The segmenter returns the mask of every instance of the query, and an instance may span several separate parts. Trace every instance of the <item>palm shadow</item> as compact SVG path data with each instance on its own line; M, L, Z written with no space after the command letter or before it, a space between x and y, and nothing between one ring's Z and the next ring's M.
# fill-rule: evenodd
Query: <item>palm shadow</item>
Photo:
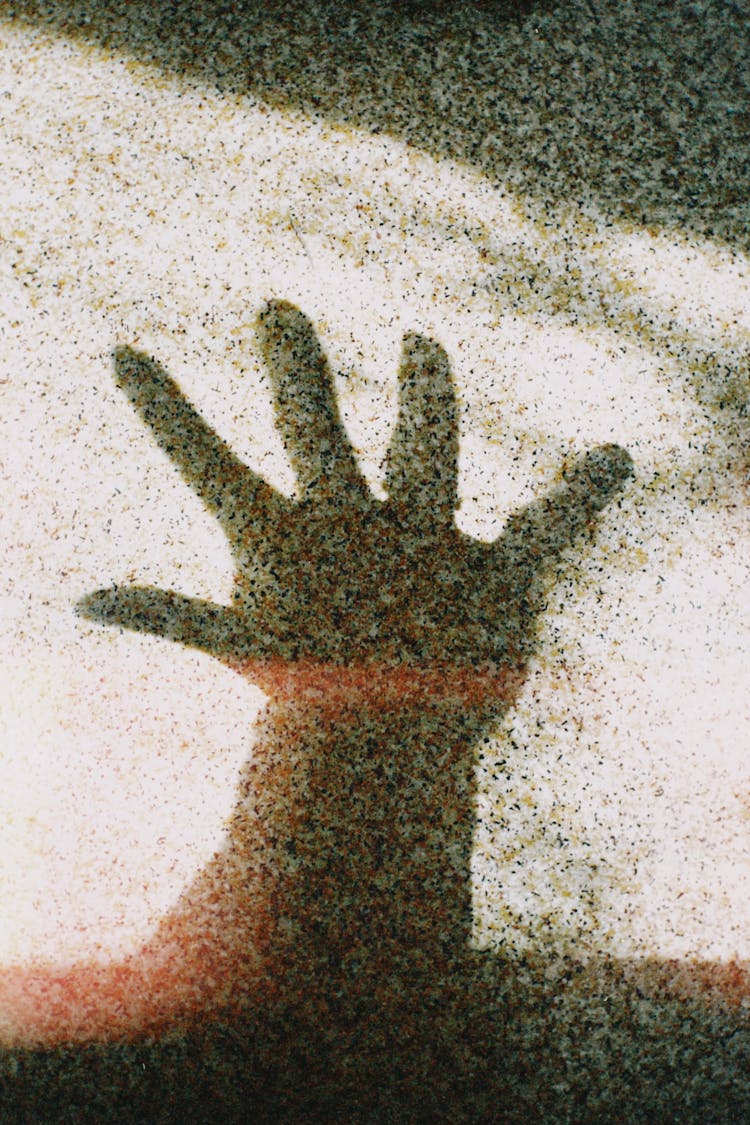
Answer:
M742 1097L721 1065L747 1055L744 1036L728 1036L722 1002L714 1010L665 963L626 965L559 954L554 933L525 955L472 950L470 864L475 824L475 763L481 747L516 698L537 645L537 626L550 588L564 572L566 552L596 530L598 514L617 496L634 469L627 453L616 445L598 448L562 468L556 488L512 516L496 542L481 545L457 529L457 407L447 357L437 343L414 334L405 338L400 373L400 409L387 460L388 500L376 500L366 487L338 415L330 372L309 322L296 307L275 301L259 317L259 341L271 375L279 431L299 478L300 496L287 501L239 461L154 360L125 348L114 356L117 382L155 438L224 529L236 564L232 604L223 606L152 587L119 587L90 594L77 608L84 617L203 649L264 688L270 700L238 784L237 800L224 843L138 954L115 966L33 974L16 984L38 1004L40 1033L64 1026L70 1046L13 1052L15 1120L75 1120L286 1121L558 1121L563 1105L579 1121L673 1119L676 1044L703 1075L684 1120L734 1120ZM705 967L706 987L717 986L715 965ZM718 981L719 994L740 988L729 978Z

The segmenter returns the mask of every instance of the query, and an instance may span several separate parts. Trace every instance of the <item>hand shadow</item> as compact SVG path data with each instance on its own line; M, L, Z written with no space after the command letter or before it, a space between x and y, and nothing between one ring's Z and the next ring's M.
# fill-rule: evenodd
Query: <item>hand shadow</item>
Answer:
M415 334L405 337L400 374L400 411L387 460L387 501L374 499L361 475L338 415L328 366L307 318L290 304L274 301L259 317L259 340L271 375L281 436L300 483L301 499L288 501L242 463L191 406L172 379L154 361L125 347L115 353L116 381L187 482L219 522L229 542L237 570L231 607L149 587L121 586L95 592L78 603L77 612L93 620L165 637L206 651L235 667L264 676L303 667L306 673L364 668L372 675L409 670L413 681L426 671L482 685L484 694L493 695L492 680L501 698L509 671L521 672L534 647L536 622L562 552L588 527L633 472L630 456L616 445L595 448L566 470L561 486L513 516L497 542L485 546L458 531L453 520L457 502L457 407L446 355L436 343Z
M227 535L237 569L230 607L150 587L116 587L86 596L77 611L89 619L163 637L207 651L262 685L271 697L252 757L244 769L226 844L183 896L137 961L139 1000L128 1017L144 1025L192 1020L201 1012L244 1024L257 1066L288 1089L314 1085L316 1066L323 1086L380 1092L396 1082L418 1091L426 1080L446 1107L502 1047L503 1064L492 1083L524 1071L513 1046L513 1019L498 994L502 963L470 952L470 861L474 827L474 753L485 732L514 701L523 680L548 590L563 566L562 553L586 531L632 473L632 459L617 445L596 448L565 469L559 486L511 517L497 542L483 545L457 530L457 407L447 359L441 346L417 334L405 337L399 377L401 405L386 464L387 501L371 496L340 421L328 366L306 316L288 303L274 302L259 317L259 342L271 376L279 430L299 480L299 500L286 500L240 462L154 360L123 347L115 355L116 382Z

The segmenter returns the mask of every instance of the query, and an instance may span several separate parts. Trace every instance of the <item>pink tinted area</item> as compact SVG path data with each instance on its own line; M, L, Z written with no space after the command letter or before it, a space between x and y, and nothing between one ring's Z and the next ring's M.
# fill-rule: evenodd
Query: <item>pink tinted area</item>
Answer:
M296 706L308 705L317 710L336 712L357 709L389 711L407 709L416 705L453 704L470 709L494 704L501 708L512 702L518 694L526 674L525 666L498 666L488 663L480 667L468 667L446 664L422 666L391 665L373 662L345 665L303 659L294 663L278 660L229 662L233 669L262 688L272 698L281 702L294 700Z
M0 970L0 1045L51 1046L65 1043L103 1041L156 1035L192 1022L200 1013L246 1005L249 992L261 1003L259 957L245 943L234 942L231 927L223 930L221 936L206 941L204 935L184 933L180 942L174 942L160 932L158 938L136 954L117 964L79 964L67 967L41 965Z

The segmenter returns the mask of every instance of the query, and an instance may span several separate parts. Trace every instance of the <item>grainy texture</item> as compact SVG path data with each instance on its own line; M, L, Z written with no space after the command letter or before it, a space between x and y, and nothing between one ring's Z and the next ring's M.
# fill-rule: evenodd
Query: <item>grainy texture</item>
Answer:
M689 1122L750 1122L750 861L748 440L750 15L734 2L417 3L161 4L60 2L0 4L1 363L4 516L0 789L0 1123L10 1122Z

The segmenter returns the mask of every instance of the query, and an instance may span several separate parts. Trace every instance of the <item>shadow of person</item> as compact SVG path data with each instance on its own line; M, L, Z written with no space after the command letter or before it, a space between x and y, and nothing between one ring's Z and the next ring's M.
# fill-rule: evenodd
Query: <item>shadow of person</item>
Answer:
M200 1105L211 1106L234 1089L241 1102L260 1086L269 1120L390 1120L396 1106L416 1119L482 1120L482 1098L496 1109L534 1104L539 1086L528 1078L532 1045L536 1069L556 1056L543 1019L530 1015L550 1000L541 975L521 979L508 961L471 951L470 862L475 823L474 770L478 748L518 694L537 641L537 624L568 547L576 542L633 472L629 455L617 446L596 448L564 469L558 487L511 517L497 542L481 544L456 528L458 428L456 399L445 352L418 334L405 337L399 377L400 408L387 459L385 501L370 494L339 418L329 369L308 319L287 302L273 302L259 315L259 342L271 376L278 428L299 480L299 499L287 500L240 462L155 361L124 347L114 355L117 384L227 535L237 572L230 606L150 587L122 586L91 593L76 608L83 617L201 648L262 686L269 697L223 845L137 954L114 966L79 965L63 972L4 973L0 982L4 1021L13 1011L28 1040L46 1044L130 1041L179 1034L208 1051L220 1040L222 1077Z
M153 587L119 586L90 594L76 608L88 619L166 638L207 651L264 688L269 700L223 846L138 956L120 970L116 1020L111 1002L101 1008L102 1034L135 1033L204 1020L244 1028L258 1068L277 1075L288 1095L297 1079L300 1090L368 1091L376 1100L420 1091L424 1082L446 1108L482 1069L500 1041L509 1074L513 1019L487 1000L503 979L501 961L471 952L470 858L475 824L474 771L476 748L518 695L549 590L564 566L563 552L578 540L633 472L630 456L618 446L597 447L564 469L558 487L514 515L494 544L479 543L456 528L458 427L456 398L446 355L438 344L417 334L405 337L399 376L400 406L385 469L388 499L375 499L364 481L338 415L330 372L309 320L289 303L271 302L259 316L258 336L273 386L278 428L299 480L299 499L287 500L240 462L155 361L124 347L115 352L116 380L154 437L226 532L237 571L231 605L220 605Z

